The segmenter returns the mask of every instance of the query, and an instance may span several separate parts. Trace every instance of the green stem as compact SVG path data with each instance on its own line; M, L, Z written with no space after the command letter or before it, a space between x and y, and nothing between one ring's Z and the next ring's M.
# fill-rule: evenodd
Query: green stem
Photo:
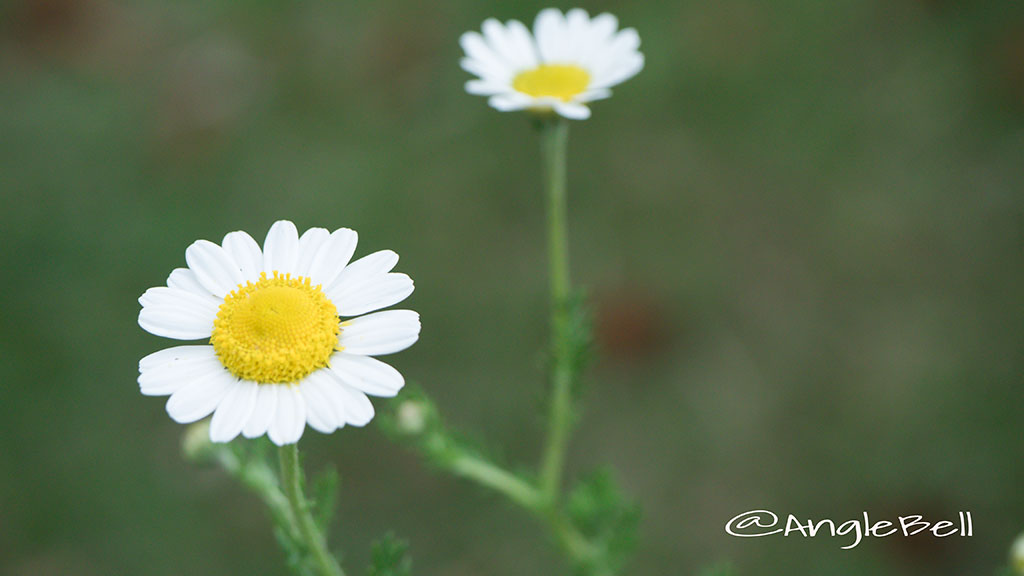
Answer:
M537 489L510 472L490 462L471 455L459 455L449 465L453 473L476 482L503 494L513 501L531 510L538 511L543 503L541 495Z
M564 466L574 417L573 386L578 368L579 341L572 324L567 224L567 163L568 123L562 118L552 115L538 119L541 136L541 150L547 211L549 274L551 297L551 395L548 414L547 430L538 479L535 484L471 452L461 449L439 423L432 435L418 442L420 450L448 471L500 493L523 507L549 528L554 539L583 576L614 576L606 548L583 534L567 513L561 498Z
M491 462L471 454L461 454L445 465L453 473L504 495L514 502L522 506L548 525L554 538L576 565L584 567L588 576L612 576L613 574L604 564L603 552L583 535L579 531L559 506L551 504L537 488L510 472Z
M541 148L547 209L549 274L551 297L551 345L553 353L551 372L551 395L549 407L547 437L541 466L539 484L542 506L533 510L546 520L557 540L570 558L594 576L608 576L613 573L605 565L603 553L577 529L565 514L559 502L566 455L574 416L572 390L576 372L570 322L570 278L567 221L567 168L568 122L561 117L554 116L541 120Z
M320 576L344 576L344 572L327 548L326 539L317 526L303 491L304 476L300 464L297 444L279 446L281 481L290 506L298 534L310 553Z
M298 530L288 499L281 491L276 476L263 458L242 460L234 451L223 449L217 452L216 459L227 472L236 478L245 486L260 496L267 506L276 525L287 528L293 537L298 537Z
M556 307L568 298L569 286L568 241L567 232L567 162L568 122L560 117L546 119L542 125L541 146L545 191L547 197L548 241L550 286L553 303Z
M560 510L555 509L548 511L547 520L556 538L569 557L585 571L580 573L590 576L611 576L615 574L604 563L604 558L601 551L590 541L582 535L567 517Z
M601 564L603 559L601 551L583 535L577 529L559 506L551 504L537 488L505 469L489 461L471 454L461 454L447 464L448 468L455 474L503 494L511 500L528 510L549 526L555 539L569 557L573 559L577 565L586 566L593 574L604 576L611 574Z
M572 359L567 349L566 340L568 335L569 273L567 225L567 192L566 159L568 139L568 122L560 117L551 117L542 122L541 147L547 203L548 249L551 298L551 333L553 357L547 439L541 467L540 487L543 495L552 506L557 501L561 488L562 475L572 420L572 401L571 394L573 375Z

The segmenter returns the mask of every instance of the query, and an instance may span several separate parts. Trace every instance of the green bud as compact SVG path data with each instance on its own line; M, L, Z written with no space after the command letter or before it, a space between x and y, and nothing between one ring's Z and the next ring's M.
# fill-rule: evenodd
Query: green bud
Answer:
M186 459L199 463L205 463L212 459L215 449L213 444L210 439L210 423L208 419L191 424L187 427L182 438L182 450Z
M415 400L406 400L398 407L397 414L397 423L399 431L405 434L414 435L419 435L425 430L427 419L427 407Z
M1011 547L1010 554L1010 562L1015 574L1024 576L1024 533L1023 533L1017 537L1017 538Z

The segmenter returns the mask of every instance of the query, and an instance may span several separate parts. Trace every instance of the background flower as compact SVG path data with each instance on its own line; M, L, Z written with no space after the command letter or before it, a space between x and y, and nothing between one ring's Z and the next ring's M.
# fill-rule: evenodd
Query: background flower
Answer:
M640 40L636 30L630 28L619 30L616 17L605 12L591 19L584 9L572 9L563 15L558 9L550 8L540 12L536 18L532 35L520 21L512 20L503 25L495 19L487 19L483 25L483 34L468 32L462 35L460 42L467 56L460 61L463 68L480 78L467 82L466 89L469 93L489 96L489 104L499 110L553 110L566 118L585 119L591 115L586 103L611 96L610 88L637 74L643 67L644 57L638 50Z

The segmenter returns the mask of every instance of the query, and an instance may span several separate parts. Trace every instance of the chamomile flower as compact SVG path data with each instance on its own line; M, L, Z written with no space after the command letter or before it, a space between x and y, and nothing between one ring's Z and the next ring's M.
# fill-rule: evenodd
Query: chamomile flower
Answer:
M610 97L610 88L637 74L644 66L644 55L638 51L640 40L636 30L630 28L619 30L616 17L605 12L591 19L587 12L576 7L563 15L558 9L550 8L540 12L536 18L532 35L520 21L512 20L504 24L494 19L485 20L482 27L483 34L469 31L461 36L460 43L467 56L461 60L462 68L479 77L466 83L466 90L472 94L489 96L489 105L501 111L524 110L551 111L570 119L585 119L591 115L587 102Z
M357 244L357 233L344 227L333 232L314 227L299 236L294 223L279 220L271 227L262 249L248 233L238 231L227 234L220 245L204 240L195 241L185 252L187 267L173 270L164 286L148 289L140 299L139 325L152 334L178 340L206 340L210 343L175 346L151 354L140 360L138 381L143 395L168 396L167 413L178 423L191 423L213 414L209 435L213 442L228 442L240 434L251 439L266 434L277 445L297 443L307 425L325 434L347 425L363 426L374 417L374 409L366 394L391 398L405 383L399 371L372 356L394 353L409 347L419 338L419 314L410 310L380 310L398 303L413 293L413 282L407 275L391 272L399 258L393 251L379 251L350 263Z

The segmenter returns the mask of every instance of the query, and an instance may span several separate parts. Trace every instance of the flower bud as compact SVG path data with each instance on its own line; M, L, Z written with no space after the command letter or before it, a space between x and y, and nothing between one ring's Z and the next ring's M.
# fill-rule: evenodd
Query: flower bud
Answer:
M1024 576L1024 533L1023 533L1017 537L1017 538L1011 547L1010 554L1010 563L1014 574Z
M205 462L210 460L214 450L214 446L210 439L210 421L207 419L192 424L187 427L182 438L182 450L186 459L196 462Z
M421 402L413 400L407 400L400 405L397 411L397 420L398 428L402 433L412 435L417 435L423 432L426 427L427 409Z

